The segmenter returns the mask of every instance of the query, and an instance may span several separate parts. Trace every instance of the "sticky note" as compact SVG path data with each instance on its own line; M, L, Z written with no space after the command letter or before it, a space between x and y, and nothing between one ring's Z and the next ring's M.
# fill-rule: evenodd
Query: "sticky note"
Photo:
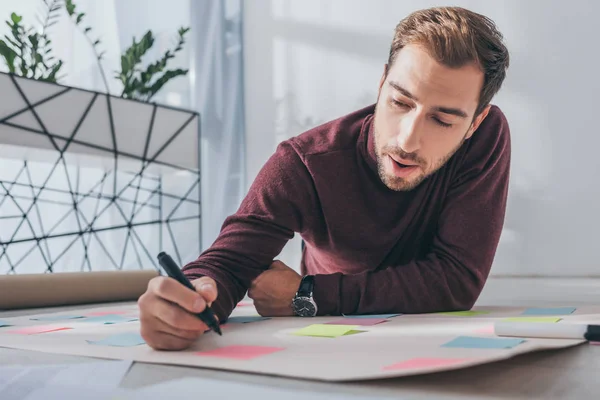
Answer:
M577 309L574 307L560 307L556 308L529 308L524 311L521 315L566 315L571 314Z
M0 320L0 327L10 326L13 324L10 324L10 323L6 321Z
M509 318L505 318L501 320L503 321L516 322L530 322L551 323L555 323L561 320L563 318L557 317L511 317Z
M96 311L94 312L85 313L85 316L91 317L96 316L117 315L127 314L127 312L125 311Z
M494 325L488 325L488 326L474 330L473 332L475 333L486 334L494 334L495 332Z
M31 320L44 321L57 321L75 319L83 318L83 316L79 315L52 315L48 316L43 316L30 318Z
M235 317L230 317L227 321L227 322L234 323L248 323L261 321L271 319L270 317L254 316L233 316Z
M594 345L600 345L600 342L590 341L589 344Z
M243 360L249 360L284 350L284 348L278 347L252 346L238 345L230 345L232 346L227 346L208 351L196 352L195 355L202 356L207 356Z
M524 342L524 339L512 338L487 338L464 336L460 336L445 344L441 347L458 348L467 348L490 349L505 349L512 348Z
M343 318L330 322L325 323L327 324L344 325L366 326L370 326L389 321L387 319L375 318Z
M249 306L253 306L253 302L242 301L238 303L237 304L238 307Z
M124 317L120 315L108 314L106 315L96 316L83 319L78 321L79 322L91 323L106 324L111 324L127 322L135 321L138 319L134 317Z
M383 367L383 370L402 370L411 369L434 368L447 366L454 365L463 364L473 359L469 358L414 358L394 364Z
M342 315L346 318L356 318L361 319L359 318L374 319L372 318L379 319L386 319L402 315L402 314L397 313L399 314L377 314L367 315L369 314L361 315Z
M453 316L467 317L480 315L489 314L489 311L458 311L454 312L447 312L435 313L444 315Z
M105 338L101 340L93 341L87 340L88 343L94 345L100 345L122 347L129 347L134 346L141 345L146 343L139 333L124 333L112 335Z
M303 336L326 337L332 338L359 333L364 331L353 330L358 326L354 325L344 325L322 324L313 324L292 333L295 335Z
M46 326L29 326L18 329L9 331L6 332L8 333L28 335L33 334L38 334L70 329L72 329L68 327Z

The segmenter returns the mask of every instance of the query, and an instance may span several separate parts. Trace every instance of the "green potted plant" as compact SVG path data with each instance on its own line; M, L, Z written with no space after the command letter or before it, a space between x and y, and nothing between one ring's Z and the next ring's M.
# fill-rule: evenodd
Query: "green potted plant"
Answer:
M174 46L153 62L143 66L142 58L156 42L150 29L138 40L134 37L130 46L122 52L119 70L107 75L102 65L101 41L86 23L86 14L78 9L72 0L43 0L44 10L39 19L39 26L27 25L21 16L12 13L7 21L11 31L0 40L0 58L7 72L0 72L0 147L11 146L26 150L25 168L31 168L32 161L51 161L39 174L48 178L32 184L35 188L27 205L17 207L25 219L34 219L33 207L43 207L39 212L44 235L31 228L31 234L18 238L27 222L16 222L14 235L3 219L3 234L0 251L0 271L13 242L31 243L33 254L47 252L40 242L73 237L73 241L83 241L83 254L73 257L91 264L85 237L98 239L102 233L114 230L128 233L117 245L126 245L122 257L104 256L117 268L133 263L141 268L145 265L156 265L151 252L143 248L147 243L136 236L137 230L156 225L161 228L151 238L158 241L149 247L159 247L178 255L177 244L192 240L195 249L200 240L200 216L200 120L198 112L155 103L152 98L171 80L187 75L188 69L168 69L168 63L183 49L189 28L179 28ZM77 26L93 48L106 88L105 93L68 86L61 83L65 76L62 61L54 56L50 31L65 11L70 22ZM45 209L39 194L60 193L74 193L69 209L78 218L62 231L49 222L58 212ZM112 178L104 187L102 207L90 208L99 189L84 179L78 180L76 188L71 169L73 161L79 177L82 167L103 168ZM23 261L32 265L46 263L50 273L60 260L45 257L36 261ZM185 237L174 238L178 232L170 227L188 220L196 225L185 228ZM108 79L117 79L122 85L122 91L116 94L108 92ZM23 152L4 152L2 156L21 160ZM47 184L59 181L62 187L48 193ZM18 198L7 192L8 200L6 204L16 203ZM87 183L94 188L87 193L79 186ZM79 216L85 206L92 214ZM52 254L63 257L59 247ZM168 229L168 235L163 235L163 227Z

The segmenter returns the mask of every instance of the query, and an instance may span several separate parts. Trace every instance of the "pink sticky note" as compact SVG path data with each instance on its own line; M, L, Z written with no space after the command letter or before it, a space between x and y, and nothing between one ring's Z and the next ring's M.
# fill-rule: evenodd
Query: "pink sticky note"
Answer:
M5 333L21 334L25 335L51 332L63 330L68 330L73 328L66 327L46 326L30 326L19 329L8 331Z
M252 306L253 304L252 302L242 301L237 304L238 307L247 306Z
M414 358L405 361L383 367L383 370L413 369L429 368L440 367L461 364L471 360L472 359L466 358Z
M478 329L474 331L475 333L486 334L495 334L494 325L490 325L483 328Z
M95 312L85 313L86 316L97 316L116 315L120 315L127 314L127 312L125 311L97 311Z
M248 360L273 353L279 351L284 350L284 348L274 347L254 346L232 345L208 351L198 352L194 353L199 356L209 356L243 360Z
M387 319L375 318L344 318L330 322L325 323L327 324L344 325L367 326L375 325L380 323L387 322Z
M600 342L594 341L590 341L589 344L592 345L600 345Z

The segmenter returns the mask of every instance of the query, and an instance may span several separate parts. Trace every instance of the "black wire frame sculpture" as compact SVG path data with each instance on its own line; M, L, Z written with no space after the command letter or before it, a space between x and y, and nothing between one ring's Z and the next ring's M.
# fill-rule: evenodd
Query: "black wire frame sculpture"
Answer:
M159 251L168 250L181 264L197 255L202 240L201 179L201 133L199 113L174 107L126 99L97 92L0 73L0 87L4 100L0 100L0 147L43 149L44 160L14 159L8 167L0 165L0 274L16 274L22 271L40 273L76 271L137 269L159 269L156 257ZM70 161L96 157L103 167L82 165Z

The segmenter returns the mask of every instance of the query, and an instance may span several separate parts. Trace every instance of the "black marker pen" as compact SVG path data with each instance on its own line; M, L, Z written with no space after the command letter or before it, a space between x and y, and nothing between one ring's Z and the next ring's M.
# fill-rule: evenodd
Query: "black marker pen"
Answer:
M169 276L195 292L196 290L189 280L188 280L174 261L166 252L160 252L157 257L160 264ZM199 318L212 330L222 336L222 333L219 324L212 310L207 304L204 310L196 315Z

